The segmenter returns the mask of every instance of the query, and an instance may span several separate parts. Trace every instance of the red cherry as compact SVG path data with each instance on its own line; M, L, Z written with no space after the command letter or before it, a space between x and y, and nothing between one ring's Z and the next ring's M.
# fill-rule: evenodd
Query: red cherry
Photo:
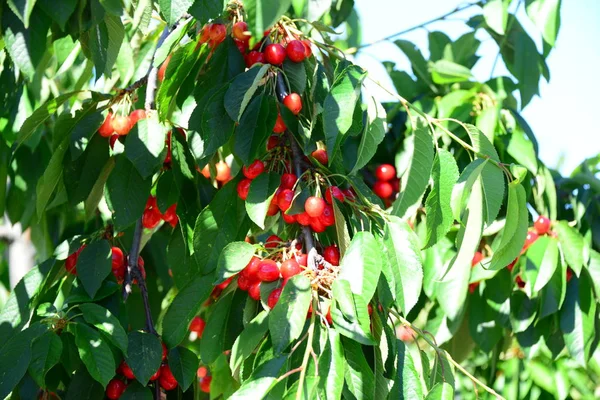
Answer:
M146 118L146 113L144 109L136 109L130 113L129 119L132 126L136 124L138 121Z
M518 287L522 289L523 288L526 286L526 282L524 281L523 280L520 275L517 275L515 279L515 283L516 282Z
M120 275L122 272L124 275L125 264L125 260L123 252L120 248L116 247L112 247L112 271L115 276Z
M328 165L328 158L327 151L323 149L317 149L311 153L312 157L316 159L317 161L323 165Z
M279 145L280 141L280 140L279 136L275 135L271 135L268 140L267 143L267 151L269 151L273 149Z
M120 369L122 374L128 379L135 379L135 376L133 372L126 362L123 360L120 365Z
M249 263L247 265L244 270L247 277L254 281L258 280L258 274L259 266L262 260L259 258L255 256L253 256Z
M152 208L145 210L142 217L142 221L144 228L150 229L154 229L158 225L162 219L162 215L158 208Z
M311 219L311 217L305 212L301 213L296 215L296 220L299 224L303 226L307 226L310 225Z
M114 134L110 136L109 142L111 149L114 149L114 146L120 135Z
M375 174L378 180L386 182L391 180L396 177L396 171L394 167L392 165L388 164L381 164L383 165L379 165L376 169Z
M264 50L265 58L267 62L273 65L278 65L282 64L285 59L286 55L286 50L280 43L276 43L266 45Z
M567 268L566 274L566 278L567 284L571 280L573 276L573 272L571 268Z
M231 176L231 171L229 165L228 165L223 161L219 161L216 165L216 172L217 170L216 179L217 181L222 183L228 181Z
M247 42L250 38L250 33L246 31L248 31L248 26L246 22L240 21L236 23L235 23L232 28L232 33L235 38L241 41Z
M312 46L310 41L306 39L305 38L302 42L305 48L305 57L308 58L312 56Z
M307 214L311 217L315 218L321 216L325 207L325 202L322 198L311 196L305 201L304 207Z
M271 282L277 280L280 276L280 272L277 264L274 260L266 259L259 264L258 273L257 275L260 280L266 282Z
M306 56L306 49L304 44L299 40L292 40L287 44L286 51L287 57L294 62L298 63L303 61Z
M281 215L282 215L283 220L288 224L292 224L296 222L296 218L295 215L289 215L282 211Z
M203 176L208 179L210 179L210 171L208 163L207 165L205 165L201 171L200 171Z
M212 24L212 25L209 30L209 36L212 43L210 44L216 45L220 43L225 39L227 32L225 25L221 24Z
M258 301L259 299L260 301L260 286L261 282L259 281L260 282L255 282L251 284L248 290L248 293L251 298Z
M177 381L173 375L168 365L169 364L163 364L160 369L159 383L162 388L168 391L169 390L175 389L178 385Z
M111 122L111 126L115 133L121 136L127 135L131 129L132 125L129 116L119 115L113 117Z
M510 271L512 271L514 267L517 262L519 257L515 258L507 267L507 269Z
M333 204L333 198L334 198L341 202L344 202L344 197L345 197L342 191L336 186L332 186L328 188L327 188L325 193L325 197L326 201L330 204Z
M528 231L526 238L525 243L523 247L523 250L525 250L538 239L539 235L534 231Z
M321 223L327 227L327 226L331 226L335 224L335 219L333 207L330 205L325 205L323 212L319 218Z
M282 288L276 288L270 293L268 297L267 304L270 309L273 309L278 301L280 297L282 290Z
M479 252L476 252L472 260L472 267L480 263L480 262L484 257L482 253L478 251Z
M162 82L164 79L168 64L171 58L171 55L169 55L162 64L157 73L157 77L159 82Z
M218 289L223 290L228 287L232 280L233 280L233 276L231 276L221 283L216 285L215 288Z
M373 187L373 190L375 194L379 197L383 199L385 199L391 196L393 192L392 186L387 182L380 181L376 181Z
M164 215L163 216L163 220L168 223L170 223L174 228L178 221L178 217L176 211L177 204L173 204L166 210Z
M162 361L165 361L167 357L168 351L168 350L165 344L163 343L161 343L162 347Z
M308 255L306 254L299 254L296 258L297 261L300 266L302 266L306 267L307 265L307 261Z
M265 248L269 249L278 247L281 241L282 242L284 241L279 237L276 235L272 235L268 237L266 241Z
M113 136L114 130L112 127L112 120L113 114L109 111L103 123L98 130L98 133L103 137L111 137L112 134Z
M157 200L155 196L150 196L148 199L145 207L146 209L151 208L157 208Z
M260 160L256 160L247 167L243 167L242 171L245 177L249 179L254 179L264 172L265 168L265 167L264 163Z
M240 290L244 291L248 291L250 287L253 283L255 281L250 280L247 276L243 275L240 275L238 278L238 286Z
M299 114L302 108L302 100L300 96L296 93L291 93L284 98L283 102L286 107L295 115Z
M199 338L201 338L206 325L205 321L201 318L197 316L192 319L192 320L190 324L189 329L191 332L196 332Z
M391 185L394 193L398 193L399 192L400 180L397 178L393 178L390 182Z
M326 261L335 266L339 265L340 255L339 249L338 248L336 244L328 246L324 249L323 256Z
M318 233L321 233L325 231L326 230L326 226L322 223L318 217L312 217L311 220L310 225L312 230Z
M279 211L279 208L277 202L277 198L275 195L271 201L271 202L267 211L267 216L272 216L276 215Z
M346 199L351 202L354 202L356 198L355 192L354 192L352 188L348 188L348 189L341 190L344 195L345 199Z
M249 68L255 64L259 63L264 64L265 64L265 58L264 53L257 51L250 51L247 55L245 59L246 61L246 66Z
M273 131L275 133L284 133L287 128L280 114L278 114Z
M236 39L234 39L234 42L241 54L245 54L249 47L249 42L247 41L243 41Z
M208 372L207 368L204 366L200 366L197 371L197 376L198 378L202 378L206 377L206 376Z
M330 326L333 325L331 313L331 308L329 308L327 313L326 316L326 320L327 322Z
M160 366L157 371L151 376L149 380L152 381L154 381L159 378L161 370L160 371Z
M246 200L248 195L250 186L252 181L249 179L243 179L238 183L237 188L237 193L239 197L243 200Z
M293 259L291 259L283 262L280 269L281 275L284 279L288 279L302 272L303 270L297 261Z
M290 207L294 198L295 192L290 189L285 189L281 191L281 192L278 196L278 205L280 209L284 212L288 210Z
M281 178L281 182L280 187L284 189L292 189L296 183L297 181L297 176L291 173L284 173Z
M207 376L203 378L202 377L200 384L200 388L202 392L206 393L210 393L210 388L212 380L212 378L211 376Z
M127 386L124 382L120 380L115 378L110 381L107 386L106 391L106 395L109 399L114 400L115 400L119 399L124 392L126 390Z
M78 256L78 252L71 254L66 258L65 263L65 269L71 274L75 275L77 274L76 267Z
M544 216L540 215L534 223L534 228L537 232L539 235L543 235L547 233L549 231L550 225L550 220Z

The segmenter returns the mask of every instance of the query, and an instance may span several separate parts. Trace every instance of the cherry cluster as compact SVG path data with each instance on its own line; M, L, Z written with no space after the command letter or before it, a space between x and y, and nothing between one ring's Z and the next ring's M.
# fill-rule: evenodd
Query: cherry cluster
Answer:
M177 204L173 204L166 210L164 214L160 212L157 203L156 197L150 196L146 204L144 212L142 216L142 221L143 227L149 229L153 229L162 221L169 223L173 227L177 226L178 221L178 217L176 211Z
M106 387L106 395L109 399L114 400L119 399L129 385L126 383L136 379L134 373L123 359L115 372L122 377L113 378ZM167 349L163 342L162 347L162 363L158 370L149 378L151 382L158 380L160 386L167 391L175 389L178 385L176 378L173 375L167 363Z
M146 112L142 109L137 109L133 111L128 115L122 112L114 114L110 109L103 123L98 130L98 133L103 137L110 138L110 142L111 148L114 148L114 144L120 136L126 136L138 121L146 118Z
M396 175L396 169L391 164L380 164L375 171L376 180L373 186L374 193L386 203L386 207L390 205L392 200L395 198L399 191L399 180Z

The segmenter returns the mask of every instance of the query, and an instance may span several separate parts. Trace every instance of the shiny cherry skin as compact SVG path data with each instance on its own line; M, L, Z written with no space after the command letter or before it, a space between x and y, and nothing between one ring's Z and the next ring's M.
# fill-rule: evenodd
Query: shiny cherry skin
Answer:
M328 165L328 158L327 151L324 149L317 149L311 153L312 157L316 159L317 161L323 165Z
M259 279L264 282L271 282L279 279L280 275L280 271L278 266L276 262L269 259L264 259L259 265L258 271L257 275Z
M273 309L277 303L280 297L282 290L282 288L276 288L270 293L268 297L267 304L270 309Z
M292 40L287 44L286 51L287 57L292 61L298 63L303 61L306 57L306 49L304 44L299 40Z
M206 325L205 321L201 318L197 316L195 316L192 320L190 324L189 329L191 332L194 332L201 338Z
M236 189L238 195L242 200L246 200L248 195L250 186L252 181L249 179L242 179L238 184Z
M296 93L290 93L284 98L283 102L286 107L295 115L299 114L302 109L302 100L300 96Z
M265 168L265 167L264 163L260 160L255 160L255 161L251 163L248 167L244 166L242 170L244 176L249 179L254 179L264 172Z
M378 180L386 182L391 180L396 177L396 172L395 167L389 164L380 164L376 169L375 174Z
M377 180L374 185L373 188L374 193L379 197L383 199L386 199L390 197L393 193L393 189L390 183Z
M540 215L536 220L534 223L534 228L539 235L543 235L549 232L551 222L550 221L547 217Z
M323 257L324 257L326 261L335 266L339 265L340 258L340 254L339 249L335 244L326 247L323 252Z
M325 196L326 201L330 204L333 204L333 198L334 198L341 202L344 202L345 197L343 191L336 186L332 186L326 189Z
M277 43L272 43L265 46L264 52L265 56L265 60L269 63L273 65L279 65L283 63L286 57L286 50L281 44Z
M173 375L168 365L169 364L163 364L160 369L160 373L159 382L160 386L167 391L175 389L178 385L177 381Z
M284 279L288 279L302 272L304 270L302 269L297 261L293 259L290 259L285 261L281 264L280 271L281 275Z
M322 198L314 196L310 196L305 202L304 207L307 214L311 217L316 218L321 216L325 208L325 202Z
M127 384L120 380L115 378L111 380L108 384L106 388L106 397L112 400L116 400L120 398L127 388Z
M283 119L279 113L278 115L275 124L273 128L273 132L279 134L284 133L287 128Z
M232 28L232 33L234 37L235 38L241 41L247 42L250 38L250 35L248 31L248 26L246 22L240 21L234 24Z
M113 114L109 112L106 117L103 123L98 130L98 133L103 137L110 137L114 134L114 130L112 126L112 122Z

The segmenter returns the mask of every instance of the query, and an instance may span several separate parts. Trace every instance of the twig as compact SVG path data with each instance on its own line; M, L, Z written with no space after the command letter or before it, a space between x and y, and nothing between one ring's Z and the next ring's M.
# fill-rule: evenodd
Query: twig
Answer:
M481 5L481 2L476 2L474 3L469 3L465 5L461 6L457 6L456 8L445 14L420 24L377 40L376 41L358 46L356 49L357 50L371 46L384 41L387 41L393 38L410 32L415 30L426 26L432 23L445 19L453 14L454 14L472 7Z
M283 380L293 374L299 372L303 370L302 366L297 368L293 369L280 376L281 377L277 378L276 382L279 382Z
M145 104L146 112L155 108L155 97L158 86L158 68L153 65L154 58L157 51L167 37L170 31L168 26L166 26L163 31L158 41L153 55L152 60L148 74Z

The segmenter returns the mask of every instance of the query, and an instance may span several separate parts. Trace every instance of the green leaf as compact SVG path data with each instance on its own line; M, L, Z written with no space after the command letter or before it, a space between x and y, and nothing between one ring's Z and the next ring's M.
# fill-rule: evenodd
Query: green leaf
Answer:
M50 199L63 175L63 160L66 152L69 146L69 140L67 136L62 141L56 149L55 149L43 175L37 182L36 191L37 196L36 201L36 207L38 219L41 219L44 213Z
M168 131L167 127L160 123L154 113L150 117L138 121L127 136L125 147L125 153L127 157L135 167L143 179L151 177L162 164L163 160L162 154L165 148L165 139Z
M200 158L212 156L219 148L227 143L233 134L235 129L235 123L229 116L224 106L225 95L229 87L227 84L213 94L208 101L202 115L202 128L199 132L204 142L204 148L201 154L195 155Z
M280 175L273 173L263 173L252 181L245 204L246 211L251 220L263 230L265 227L265 221L269 206L280 184Z
M345 369L344 352L340 336L334 329L327 329L327 341L324 349L319 358L319 371L328 371L319 380L319 387L325 394L324 398L327 400L336 400L341 398L344 381L344 367Z
M104 188L107 180L115 165L115 159L111 157L107 161L104 165L100 170L99 175L86 199L85 198L84 207L86 214L86 218L90 219L92 215L97 208L104 194Z
M97 292L101 285L103 280L111 273L112 259L111 247L106 240L88 244L82 251L77 260L77 273L78 277L89 296L93 298Z
M39 386L43 388L46 388L45 379L47 372L59 362L63 347L60 337L53 332L46 332L40 337L34 340L31 349L31 360L28 368L28 372Z
M561 258L557 257L556 264L557 262L554 272L547 283L543 288L541 292L541 300L539 316L540 319L553 314L561 308L566 297L567 283L566 278L567 268ZM530 248L528 252L532 249Z
M419 399L423 398L423 391L420 379L410 352L404 343L400 340L396 340L397 353L396 370L396 376L394 380L394 384L390 392L390 397L397 399Z
M430 70L433 82L440 85L467 81L473 77L470 69L454 62L442 59L432 64Z
M246 0L244 3L244 8L248 14L248 26L253 28L253 37L262 37L265 30L271 28L289 8L292 0Z
M446 382L441 382L432 387L425 398L425 400L452 400L454 397L454 390L453 386Z
M245 400L250 398L263 399L276 382L277 377L280 375L280 371L288 357L286 356L276 357L265 362L257 368L255 368L250 377L244 381L242 385L228 400Z
M345 381L349 391L354 395L357 400L363 400L372 399L374 391L374 375L365 357L360 344L354 341L348 340L342 338L343 347L346 358Z
M353 238L340 263L340 272L338 279L347 280L350 284L352 292L359 295L366 301L370 301L376 289L382 267L381 249L377 240L370 232L358 232Z
M91 102L84 109L76 112L74 117L65 119L65 123L60 125L60 116L55 128L55 130L61 132L61 136L70 134L70 151L72 160L77 160L86 150L92 136L104 122L105 118L100 111L95 111L97 106L97 102Z
M366 76L366 72L359 66L352 65L336 78L323 104L323 125L328 155L330 160L334 159L346 134L352 125L355 106L360 96L361 87L362 83Z
M426 210L426 216L427 234L425 248L432 246L444 237L448 232L454 221L452 210L450 205L453 188L459 178L458 169L454 156L444 149L439 149L434 161L432 171L433 186L428 196L425 204Z
M520 164L528 169L533 174L537 174L538 170L538 160L534 144L520 127L518 127L512 131L507 149L508 154L516 160Z
M127 387L123 395L118 399L123 400L153 400L154 396L152 391L149 387L145 387L135 380L133 380L127 384Z
M298 63L292 61L288 58L286 58L283 64L283 68L286 77L289 82L290 88L290 92L299 93L297 94L302 95L305 91L307 83L307 75L306 70L305 63L302 62Z
M511 182L508 187L508 200L505 224L499 246L495 250L490 264L488 269L493 270L498 270L505 267L518 257L521 251L527 235L528 223L528 216L526 195L525 190L522 185L516 182Z
M402 312L407 315L417 302L420 294L423 280L423 269L418 238L412 230L408 223L397 217L391 216L387 224L386 222L383 241L384 255L383 259L388 261L383 263L383 267L382 271L390 287L392 295Z
M240 241L238 242L232 242L226 245L219 257L217 263L216 278L214 284L216 285L223 282L228 278L235 275L243 269L245 268L255 254L256 250L254 246L245 242Z
M560 326L566 346L570 355L580 366L585 367L593 353L597 344L595 339L596 335L595 324L598 318L596 310L597 306L592 288L592 283L587 273L583 272L579 277L573 277L567 286L567 292L565 301L560 311Z
M112 69L115 63L125 35L124 28L120 18L109 14L105 14L103 21L93 25L90 30L82 33L81 41L85 44L90 54L95 67L97 80L103 74L108 77L112 77Z
M560 26L560 10L561 0L526 0L526 11L528 16L534 23L541 32L545 42L554 47Z
M23 23L26 29L29 27L29 20L34 7L37 0L7 0L8 6Z
M374 156L380 143L383 141L387 128L386 114L385 110L379 102L373 97L369 97L369 101L367 107L367 126L364 132L361 136L357 154L356 162L350 173L352 174L365 166Z
M504 336L504 328L497 322L500 318L499 311L491 304L487 301L487 296L490 296L493 288L493 300L498 300L495 298L500 297L504 300L504 294L507 299L512 288L510 286L506 294L503 291L504 287L497 284L503 282L504 277L500 276L486 281L485 291L482 295L478 289L470 294L468 324L470 334L476 344L485 352L490 352L498 342ZM509 275L505 273L501 275Z
M224 7L224 0L195 0L192 5L189 9L189 13L202 25L209 21L209 20L217 18L222 12Z
M87 199L94 187L102 172L102 169L107 162L110 156L109 151L109 145L107 140L99 135L94 135L82 156L77 159L72 161L65 157L63 168L64 177L63 179L69 200L69 203L74 206Z
M184 23L178 24L176 28L171 31L160 47L156 49L153 61L153 66L159 68L170 54L172 53L175 48L181 41L190 27L191 19L188 23ZM139 8L139 2L138 5Z
M115 166L107 181L106 185L112 208L114 212L113 217L116 230L122 230L133 224L136 220L142 216L150 191L152 183L152 179L144 179L139 173L131 162L124 156L118 156Z
M527 249L526 258L525 273L527 277L527 281L532 285L532 293L536 293L544 287L550 280L556 269L559 258L558 245L557 240L548 236L542 236L537 240Z
M64 0L59 2L55 2L51 0L37 0L37 3L43 11L47 14L60 26L61 30L65 31L65 27L68 20L75 10L78 4L78 0Z
M306 276L300 275L296 275L290 279L283 288L279 300L275 306L271 311L269 317L269 329L275 354L281 354L294 340L298 339L303 330L306 321L306 317L311 301L312 294L310 281Z
M104 390L101 384L92 378L85 368L81 367L76 371L68 387L65 400L100 400L104 399ZM124 396L120 398L124 400ZM74 343L72 347L75 347ZM79 362L78 357L77 360Z
M587 269L591 277L592 283L595 289L595 294L600 294L600 253L593 249L591 249L590 253L590 257L589 264ZM0 322L2 322L2 318L0 315Z
M344 256L350 243L350 238L344 214L343 214L338 205L338 201L334 199L334 203L332 205L334 210L335 222L335 227L337 239L338 248L342 257Z
M250 227L250 224L243 201L235 193L236 182L231 182L219 190L211 202L198 216L194 230L194 254L197 263L202 273L207 273L212 271L216 268L219 256L226 245L233 241L240 241L244 239Z
M402 183L400 193L393 205L392 214L401 217L405 217L410 208L419 202L429 182L434 159L433 141L426 121L420 117L413 120L414 134L414 147L410 162L410 165L401 180Z
M168 25L171 26L175 25L184 14L186 14L191 5L194 3L194 0L158 0L161 12L167 22Z
M268 137L272 134L272 130L277 116L277 110L276 101L273 96L259 95L252 100L244 113L241 117L235 138L234 147L234 154L240 158L246 166L256 159L259 154L264 151Z
M119 321L109 310L94 303L88 303L86 304L80 304L79 307L83 314L83 316L87 323L94 326L101 331L105 332L108 339L127 356L128 340L127 334Z
M587 253L583 237L581 235L576 229L568 225L567 221L559 221L553 225L553 230L557 233L561 251L569 267L579 276L583 267L584 263L587 263L587 257L584 257Z
M370 322L367 305L364 299L359 295L352 293L348 281L339 279L334 282L332 289L332 299L335 300L332 304L330 310L335 330L341 334L357 342L367 345L374 345L375 341L370 331Z
M537 315L538 302L537 298L531 299L522 291L515 291L511 294L510 301L510 320L513 331L517 333L526 331L534 321Z
M75 338L75 342L81 359L82 360L91 376L105 388L115 374L116 367L112 352L104 337L96 330L84 324L78 323L68 324L68 331L74 334Z
M185 392L189 386L193 383L196 378L196 373L198 369L199 363L197 355L189 349L182 347L176 347L171 349L168 356L169 367L183 391Z
M157 372L162 362L162 347L160 339L153 334L139 331L134 331L129 333L128 340L128 353L125 358L127 363L134 373L136 380L145 386L148 382L151 376Z
M510 1L504 0L489 0L483 7L483 14L486 22L490 28L500 35L504 35L507 26L508 18L508 8Z
M250 357L258 345L264 337L268 329L268 319L269 313L265 310L263 310L250 321L240 335L235 340L231 353L230 364L229 364L232 371L236 372L247 358Z
M197 276L179 291L168 308L162 321L162 338L168 347L172 348L180 344L188 331L189 325L194 316L196 316L203 303L209 296L213 288L212 284L213 278L212 274L205 276Z
M200 353L203 364L213 363L225 349L224 344L227 332L227 324L232 306L233 293L229 293L228 295L222 296L214 307L212 312L206 322L206 325L200 345Z
M408 41L404 40L396 40L394 43L399 47L402 52L407 56L411 63L412 69L414 73L418 80L423 82L428 85L432 84L430 75L428 71L427 61L426 61L421 52L414 44Z
M245 110L268 70L269 70L269 65L261 65L259 64L249 69L245 72L236 77L227 90L224 101L225 107L231 119L239 122Z

